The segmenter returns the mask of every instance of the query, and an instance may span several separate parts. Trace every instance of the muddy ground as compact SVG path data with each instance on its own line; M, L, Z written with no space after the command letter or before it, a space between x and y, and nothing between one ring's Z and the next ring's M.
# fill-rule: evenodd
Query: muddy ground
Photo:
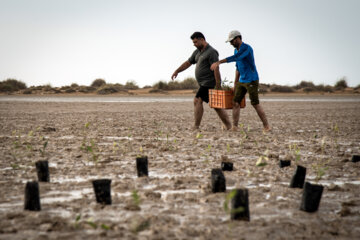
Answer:
M271 133L263 134L260 122L255 112L249 104L241 113L242 128L237 132L223 131L219 120L213 110L206 106L200 133L192 131L193 111L191 102L168 103L92 103L6 102L2 101L0 105L0 239L360 239L360 162L351 162L352 155L360 153L360 102L262 102L273 129ZM318 212L310 213L299 210L303 189L288 187L297 164L307 167L306 181L316 182L316 169L326 168L319 183L325 187ZM50 165L50 183L40 183L41 211L24 211L24 190L26 182L37 179L35 164L37 160L48 160ZM225 197L234 188L245 188L249 189L250 221L231 221L229 213L224 210ZM223 159L233 161L235 169L231 172L225 172L227 193L211 193L210 170L219 167ZM103 206L96 203L91 180L107 177L112 180L112 205ZM149 177L136 177L135 158L139 155L147 155L149 159ZM291 167L279 168L279 159L292 159ZM264 166L255 166L259 156L263 156ZM295 162L297 148L300 160Z

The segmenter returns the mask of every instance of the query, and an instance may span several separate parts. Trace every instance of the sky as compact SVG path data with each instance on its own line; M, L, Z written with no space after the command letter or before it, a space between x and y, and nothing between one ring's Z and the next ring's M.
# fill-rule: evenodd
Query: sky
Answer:
M204 34L208 43L218 50L220 59L231 56L235 50L229 43L225 43L229 32L236 29L240 31L244 42L252 46L261 83L288 85L292 86L304 81L311 81L316 84L334 85L340 78L345 77L349 86L356 86L360 84L360 27L360 0L210 0L184 0L180 1L162 0L126 0L0 0L0 81L11 78L23 81L29 86L49 84L54 87L69 85L75 83L82 85L89 85L97 78L105 79L107 83L125 83L131 80L136 82L139 86L152 85L161 80L170 82L172 73L185 61L189 58L195 49L190 38L192 32L199 31ZM234 80L235 72L234 62L220 65L222 79ZM195 65L178 75L177 79L182 80L187 77L194 77Z

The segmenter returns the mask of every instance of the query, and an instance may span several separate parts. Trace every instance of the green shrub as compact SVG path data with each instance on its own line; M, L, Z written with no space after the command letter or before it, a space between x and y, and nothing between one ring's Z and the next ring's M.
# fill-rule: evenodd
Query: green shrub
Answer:
M139 88L139 87L135 81L133 80L129 80L131 81L127 81L124 87L125 89L130 90L135 90Z
M318 85L315 86L315 87L317 91L326 92L334 92L333 87L329 85L326 85L326 86L322 84Z
M337 81L334 86L336 90L342 90L348 87L346 79L346 77L343 77Z
M164 81L160 81L156 83L153 85L153 89L168 90L179 90L196 89L199 87L197 81L193 78L187 78L180 82L178 81L172 81L168 82L168 83Z
M76 90L72 88L69 88L65 90L65 93L72 93L76 92Z
M30 89L26 89L21 93L26 94L32 94L32 90Z
M1 82L0 83L0 92L11 92L18 91L24 89L26 89L26 84L21 81L19 81L15 79L8 79Z
M146 85L142 88L145 89L152 88L152 86L148 85Z
M289 93L294 92L294 89L293 88L288 86L284 86L272 84L270 87L270 91L273 92Z
M315 92L316 90L316 88L314 87L306 87L302 89L304 90L303 91L307 93L311 92Z
M309 81L301 81L297 86L296 84L295 89L308 88L315 88L315 86L313 82Z
M100 79L96 79L92 82L91 87L99 88L100 87L104 85L106 85L106 84L105 80L98 78Z
M195 78L190 77L188 78L187 78L180 82L181 88L182 89L195 89L199 88L198 82L197 82Z
M101 94L102 95L114 93L122 91L124 92L128 92L126 91L128 90L124 89L124 86L120 84L107 84L97 89L97 94Z
M53 91L54 90L50 84L46 84L48 85L44 85L42 88L43 91Z
M90 93L95 91L96 89L96 88L89 86L79 86L78 89L79 92L86 93Z
M72 87L70 88L76 88L80 86L76 83L72 83L70 86Z

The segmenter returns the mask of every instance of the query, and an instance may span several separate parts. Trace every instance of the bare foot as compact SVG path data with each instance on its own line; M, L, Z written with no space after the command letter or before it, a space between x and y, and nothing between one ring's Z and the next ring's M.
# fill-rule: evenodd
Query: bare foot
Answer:
M193 126L192 131L199 131L200 130L199 126Z
M238 127L237 126L233 126L231 130L235 132L239 131L238 130Z
M271 130L272 130L270 126L266 126L268 127L264 127L263 130L264 133L271 132Z
M222 130L227 131L232 129L232 127L230 126L228 127L224 125L222 125Z

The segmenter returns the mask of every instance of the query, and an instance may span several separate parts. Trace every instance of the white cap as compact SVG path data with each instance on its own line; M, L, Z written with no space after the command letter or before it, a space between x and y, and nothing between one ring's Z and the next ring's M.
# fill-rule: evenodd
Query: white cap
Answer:
M241 33L239 31L235 30L234 30L230 32L228 36L228 40L227 38L226 42L229 42L236 38L237 36L241 36Z

